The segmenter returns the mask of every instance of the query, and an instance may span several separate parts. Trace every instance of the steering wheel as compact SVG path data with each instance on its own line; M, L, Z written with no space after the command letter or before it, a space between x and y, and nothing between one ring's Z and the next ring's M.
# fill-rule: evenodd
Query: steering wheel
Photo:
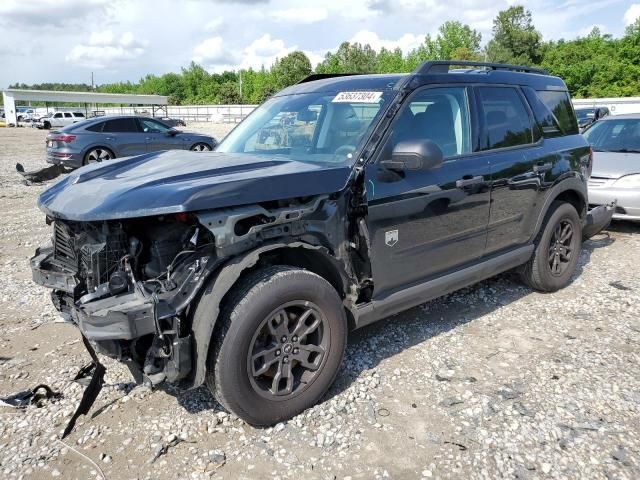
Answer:
M352 145L343 145L339 147L338 147L334 153L333 161L340 161L345 157L352 153L356 150L356 147Z

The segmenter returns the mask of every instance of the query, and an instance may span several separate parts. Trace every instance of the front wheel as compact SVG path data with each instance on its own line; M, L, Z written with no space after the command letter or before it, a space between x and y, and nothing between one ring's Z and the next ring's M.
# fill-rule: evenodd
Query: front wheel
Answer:
M315 404L333 383L343 358L346 343L347 323L341 300L336 291L325 279L311 272L291 267L279 266L262 269L250 274L235 288L220 317L221 326L215 330L207 365L207 384L214 395L226 408L252 425L265 426L290 418ZM200 302L207 302L206 294Z
M198 143L194 145L193 145L190 150L192 151L196 151L200 152L205 151L211 151L212 149L210 145L203 143Z
M582 230L580 218L574 206L568 203L554 202L551 206L541 233L538 238L533 256L525 266L521 274L523 281L533 289L543 292L554 292L568 285L576 268L582 245Z

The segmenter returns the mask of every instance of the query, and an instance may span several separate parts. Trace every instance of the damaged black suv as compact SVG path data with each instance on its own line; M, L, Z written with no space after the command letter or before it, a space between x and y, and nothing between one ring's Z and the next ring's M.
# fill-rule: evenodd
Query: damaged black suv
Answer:
M229 134L213 153L200 154L178 151L157 152L88 166L73 172L41 194L39 205L53 226L53 246L39 249L31 263L35 281L52 289L53 302L64 318L78 326L89 348L127 363L137 381L154 385L167 380L188 389L206 383L222 405L253 425L268 425L286 419L317 403L338 374L349 331L515 267L529 286L548 293L566 286L576 268L584 233L595 232L611 218L610 208L587 212L587 180L591 167L590 147L580 134L565 83L541 70L498 64L454 62L426 62L410 75L314 75L270 98Z

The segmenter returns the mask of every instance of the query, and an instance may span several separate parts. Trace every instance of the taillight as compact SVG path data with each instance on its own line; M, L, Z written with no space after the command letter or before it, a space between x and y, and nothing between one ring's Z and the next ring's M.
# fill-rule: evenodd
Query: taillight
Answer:
M71 143L75 140L76 136L74 135L61 135L54 138L53 139L53 140L66 143Z

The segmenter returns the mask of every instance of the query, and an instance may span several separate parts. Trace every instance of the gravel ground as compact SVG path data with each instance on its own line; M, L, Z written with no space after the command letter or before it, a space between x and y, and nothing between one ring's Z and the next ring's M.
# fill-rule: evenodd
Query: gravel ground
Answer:
M541 295L521 286L510 273L426 304L352 334L341 374L323 402L292 420L267 429L255 429L223 411L204 388L182 394L168 387L152 391L134 385L125 367L107 359L106 386L90 412L80 420L64 446L56 440L79 401L83 388L69 380L89 359L74 327L58 322L46 290L31 283L28 261L35 247L47 240L50 232L34 203L42 187L22 185L13 170L16 160L31 168L43 165L44 132L27 129L0 129L0 194L2 213L0 227L0 397L44 382L61 391L64 397L22 410L0 407L0 478L128 479L235 478L328 479L419 478L585 478L640 479L640 276L640 228L629 224L614 224L608 233L586 243L572 285L554 295ZM189 127L221 135L229 126L210 125Z

